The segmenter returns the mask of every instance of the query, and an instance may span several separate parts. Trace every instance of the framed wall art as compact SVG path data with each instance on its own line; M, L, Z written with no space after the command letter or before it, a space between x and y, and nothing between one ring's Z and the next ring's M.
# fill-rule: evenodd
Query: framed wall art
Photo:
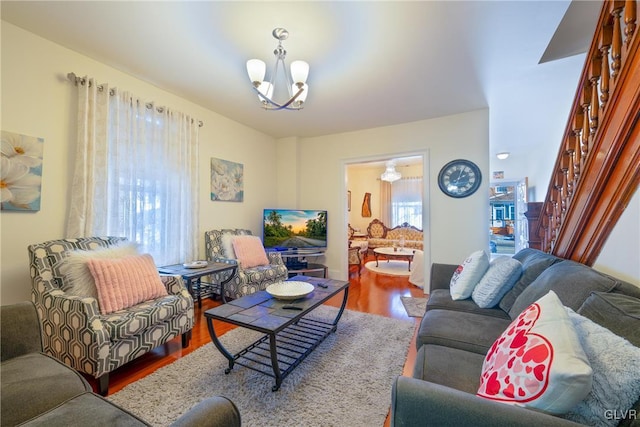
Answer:
M243 202L243 164L216 158L211 158L211 200L216 201L239 202Z
M44 139L6 131L1 131L1 156L0 177L2 184L0 188L1 192L1 211L39 211L41 202L41 188Z

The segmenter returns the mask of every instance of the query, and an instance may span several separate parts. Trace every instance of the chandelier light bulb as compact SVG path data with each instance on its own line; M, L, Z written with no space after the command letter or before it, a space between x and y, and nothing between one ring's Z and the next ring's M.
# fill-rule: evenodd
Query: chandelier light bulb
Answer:
M251 82L255 85L263 82L266 72L266 64L262 61L258 59L252 59L248 60L246 65L248 74Z
M390 161L386 163L386 168L385 172L382 173L380 179L391 183L401 178L401 173L395 170L395 161Z
M296 60L291 63L291 73L292 79L294 83L305 83L307 79L309 71L309 65L307 62L300 60Z

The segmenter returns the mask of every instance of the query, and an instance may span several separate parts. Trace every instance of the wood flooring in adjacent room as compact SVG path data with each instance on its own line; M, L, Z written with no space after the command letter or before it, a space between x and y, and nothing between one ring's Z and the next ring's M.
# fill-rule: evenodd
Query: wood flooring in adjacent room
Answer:
M408 318L400 297L405 296L423 296L423 290L409 283L408 277L380 275L369 271L362 266L360 278L353 267L350 273L350 286L347 309L401 319ZM220 300L205 299L200 309L195 304L195 315L196 319L191 342L189 348L183 349L179 337L161 346L120 368L110 374L109 394L113 393L188 354L200 347L211 342L203 314L208 309L221 305ZM404 368L403 375L411 376L416 353L415 334L409 346L408 353ZM216 322L216 331L227 331L232 329L236 326ZM327 303L338 307L342 300L341 293ZM91 378L87 378L96 391L96 382ZM421 319L415 318L416 327ZM389 419L384 425L389 425Z

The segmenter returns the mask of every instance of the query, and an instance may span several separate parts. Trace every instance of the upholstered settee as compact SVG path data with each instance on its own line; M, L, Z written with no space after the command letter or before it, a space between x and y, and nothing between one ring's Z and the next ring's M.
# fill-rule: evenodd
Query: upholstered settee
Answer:
M389 229L384 223L377 219L374 219L367 228L368 242L368 248L373 249L380 247L390 247L395 244L401 246L401 239L404 239L404 247L406 248L423 250L423 231L406 223Z
M246 267L238 260L233 248L232 241L235 236L251 236L251 231L243 229L224 229L220 230L213 230L205 232L205 248L207 259L211 261L239 265L231 278L225 273L220 274L215 277L217 283L227 281L224 287L224 297L234 299L263 290L269 285L276 282L287 280L288 276L288 271L279 252L266 252L267 260L266 264L250 267Z
M0 392L1 406L0 420L3 426L143 426L149 425L144 421L93 392L86 380L76 371L43 352L40 326L35 306L30 301L6 306L0 307L1 343L1 388ZM234 404L226 398L216 396L204 400L180 417L172 426L210 426L215 427L240 426L240 414Z
M31 295L42 325L44 351L72 368L94 377L98 380L100 394L107 395L110 372L178 336L182 336L182 347L188 346L194 321L193 299L179 276L159 276L151 258L149 267L164 285L161 296L150 298L125 308L106 313L96 295L91 296L90 287L81 286L93 280L88 269L77 261L83 262L85 257L98 257L100 253L106 259L113 260L118 257L114 254L131 249L137 255L137 246L120 237L82 237L84 238L54 240L28 246L28 250L32 283ZM79 267L86 269L87 278L80 274L72 274L71 267ZM129 285L140 290L140 281ZM96 294L95 284L91 291Z
M459 425L490 426L538 426L601 425L640 426L640 315L640 288L597 271L584 265L531 249L524 249L513 256L521 265L522 271L514 286L501 297L495 306L480 309L475 297L453 300L451 290L452 277L460 271L461 265L433 264L431 271L431 294L417 334L417 355L412 377L397 377L392 388L391 426ZM578 341L559 340L574 343L585 353L592 371L592 386L583 388L588 397L575 396L579 403L567 403L573 408L564 413L528 408L535 400L513 402L514 398L480 397L480 388L496 378L480 381L485 361L490 368L505 341L510 346L518 339L539 339L525 333L521 336L522 321L533 308L554 299L562 314L575 329ZM558 393L565 393L569 386L576 387L573 378L561 384L544 371L537 372L537 367L530 372L547 379L543 389L545 393L555 387ZM517 372L527 355L518 352L502 360L500 369L513 369ZM509 377L497 377L494 393L508 389ZM561 365L560 359L554 358L550 368L558 369ZM556 352L556 343L548 345ZM540 317L547 311L539 308ZM574 362L566 365L572 370Z

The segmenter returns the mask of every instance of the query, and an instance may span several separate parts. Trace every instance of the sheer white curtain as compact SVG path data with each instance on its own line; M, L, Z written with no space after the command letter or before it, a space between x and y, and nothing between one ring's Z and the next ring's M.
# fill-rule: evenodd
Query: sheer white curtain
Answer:
M391 228L406 222L422 230L422 209L423 181L422 177L407 177L393 182L391 186Z
M123 236L140 244L140 250L151 254L158 266L196 259L198 251L198 140L199 126L197 121L182 113L148 104L130 94L85 78L78 80L78 136L74 179L73 179L67 231L68 237L97 236Z

